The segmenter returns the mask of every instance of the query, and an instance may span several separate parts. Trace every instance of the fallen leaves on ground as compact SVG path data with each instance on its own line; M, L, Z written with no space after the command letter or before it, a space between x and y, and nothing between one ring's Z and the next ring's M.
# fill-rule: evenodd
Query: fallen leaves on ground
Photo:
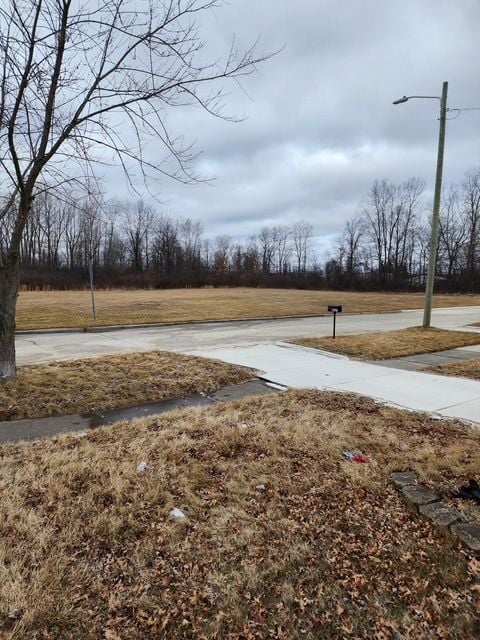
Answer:
M93 431L80 440L71 435L51 441L1 447L0 625L14 609L23 613L4 637L17 640L42 638L132 640L148 638L289 639L409 639L454 638L472 640L479 637L478 598L478 562L449 532L433 525L409 508L387 481L390 470L413 468L426 483L455 483L480 472L478 431L381 406L365 398L312 391L291 391L207 408L174 413ZM341 458L343 449L369 452L372 463L359 466ZM177 507L187 516L177 521L169 515ZM143 474L136 470L142 461L149 463Z

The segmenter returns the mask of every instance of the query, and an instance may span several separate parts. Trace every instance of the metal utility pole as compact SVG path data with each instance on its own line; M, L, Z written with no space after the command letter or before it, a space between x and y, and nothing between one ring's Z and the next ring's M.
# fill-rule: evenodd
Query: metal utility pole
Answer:
M434 200L433 209L428 271L427 276L423 324L423 328L429 328L431 324L431 319L432 301L436 267L439 236L441 195L442 189L442 183L444 156L447 104L448 82L444 82L440 104L440 113L439 136L437 161Z

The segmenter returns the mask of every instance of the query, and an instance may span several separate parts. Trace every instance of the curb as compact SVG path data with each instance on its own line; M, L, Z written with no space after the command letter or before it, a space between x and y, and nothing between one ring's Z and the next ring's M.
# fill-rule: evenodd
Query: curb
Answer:
M106 426L119 422L130 422L135 419L153 416L176 410L183 410L196 407L209 406L219 403L246 397L254 397L264 393L285 392L285 387L272 384L255 375L249 380L237 384L229 385L207 392L199 392L144 402L126 406L94 411L89 413L79 414L56 415L37 418L0 421L0 445L31 441L46 438L55 438L62 435L75 434L79 437L84 437L89 430ZM244 391L235 397L235 391Z

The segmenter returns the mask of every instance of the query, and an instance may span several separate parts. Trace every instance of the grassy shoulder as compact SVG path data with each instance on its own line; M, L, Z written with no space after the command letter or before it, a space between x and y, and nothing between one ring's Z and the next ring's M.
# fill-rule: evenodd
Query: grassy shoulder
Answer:
M391 470L413 468L425 481L454 485L480 472L480 432L381 406L366 398L311 391L291 391L212 407L172 413L93 431L83 438L67 436L55 440L1 447L0 630L4 638L19 640L44 637L81 640L131 638L305 639L478 637L478 564L450 534L410 510L386 480ZM343 448L370 454L372 463L360 465L342 459ZM168 514L177 507L187 516L177 521ZM148 463L142 474L136 469L141 462Z
M0 420L10 420L99 411L198 392L212 391L226 385L241 383L253 377L250 370L218 361L162 351L153 351L142 353L132 353L71 361L57 362L19 367L16 379L0 383Z
M447 363L439 365L431 366L425 369L425 371L433 372L449 376L468 378L476 380L480 380L480 358L478 359L466 360L458 362Z
M100 291L96 292L97 322L92 321L90 292L86 291L64 291L20 292L17 309L17 329L22 330L67 327L79 327L166 322L183 322L209 320L238 319L257 317L316 315L326 313L328 303L342 303L346 313L380 312L423 308L424 294L367 293L245 288L153 290L118 290ZM434 306L443 307L480 305L480 295L435 295Z
M413 327L396 331L374 332L343 336L338 336L335 340L331 337L309 338L289 341L304 346L321 349L357 358L368 360L379 360L440 351L466 346L480 344L480 333L443 330L434 328L426 329L419 327Z

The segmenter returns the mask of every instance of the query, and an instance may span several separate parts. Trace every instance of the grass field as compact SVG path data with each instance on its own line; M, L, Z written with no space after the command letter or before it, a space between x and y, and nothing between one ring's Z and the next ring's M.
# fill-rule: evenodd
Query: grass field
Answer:
M480 472L480 431L381 406L366 398L309 391L291 391L202 409L183 411L93 431L83 438L68 436L52 441L0 447L0 524L0 636L5 639L138 640L147 638L256 640L331 639L423 640L441 638L472 640L479 637L478 583L480 563L445 530L431 524L409 508L388 481L390 470L412 468L428 483L453 487ZM342 459L343 448L371 455L371 463L360 465ZM178 521L169 516L172 509L181 509L187 517ZM137 470L140 461L148 464L143 474Z
M99 411L199 392L213 391L221 387L242 382L252 378L250 370L217 361L161 351L126 354L71 361L53 362L46 364L19 366L17 378L0 383L0 420L10 420Z
M326 313L327 304L342 303L346 313L393 311L422 308L424 303L424 294L364 293L243 288L190 289L145 291L141 290L124 290L100 291L96 292L97 322L92 321L90 292L84 291L48 292L21 292L18 303L17 320L18 329L69 327L82 327L107 325L165 322L182 322L200 320L238 319L242 318L318 314ZM434 305L438 307L480 305L480 296L460 295L440 295L434 297Z
M292 343L314 348L322 349L361 359L372 360L378 360L439 351L471 345L480 344L480 333L443 330L434 328L426 329L419 327L412 327L406 329L383 332L374 332L338 337L334 339L331 337L307 338L296 340L291 340Z

